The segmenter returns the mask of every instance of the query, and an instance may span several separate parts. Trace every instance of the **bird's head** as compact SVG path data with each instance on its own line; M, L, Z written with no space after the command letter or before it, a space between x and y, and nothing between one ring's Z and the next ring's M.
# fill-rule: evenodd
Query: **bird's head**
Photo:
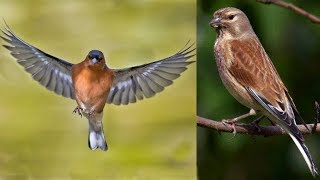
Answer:
M104 56L102 52L98 50L91 50L87 56L86 59L89 63L90 66L104 66L105 64L105 60Z
M246 15L240 10L236 8L231 7L228 7L217 10L213 15L213 18L211 22L210 21L210 26L216 29L218 36L222 35L223 36L230 36L234 38L240 37L246 33L248 33L253 32L252 28L248 19Z

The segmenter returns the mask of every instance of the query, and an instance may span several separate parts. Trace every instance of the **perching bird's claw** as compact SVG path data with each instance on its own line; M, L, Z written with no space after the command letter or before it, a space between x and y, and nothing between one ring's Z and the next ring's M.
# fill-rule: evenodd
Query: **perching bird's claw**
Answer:
M261 132L261 128L259 124L261 121L265 116L263 115L259 117L250 123L250 125L252 125L256 130L257 128L258 132Z
M261 132L261 128L259 124L255 121L251 122L250 125L251 125L256 129L257 129L258 132Z
M230 125L232 127L233 131L232 132L234 136L234 138L237 132L235 126L236 124L234 120L222 120L222 123L227 126L228 125Z

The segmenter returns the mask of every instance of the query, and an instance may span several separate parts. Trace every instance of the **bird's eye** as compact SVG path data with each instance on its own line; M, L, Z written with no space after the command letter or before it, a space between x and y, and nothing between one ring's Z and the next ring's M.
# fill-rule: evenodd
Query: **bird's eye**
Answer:
M90 55L87 56L89 57L87 58L92 59L92 56Z
M235 15L229 15L228 18L230 20L234 19Z

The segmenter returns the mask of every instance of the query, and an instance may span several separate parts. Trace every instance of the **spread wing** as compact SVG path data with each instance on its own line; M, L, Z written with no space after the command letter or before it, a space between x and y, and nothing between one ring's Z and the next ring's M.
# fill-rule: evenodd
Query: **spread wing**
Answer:
M231 50L233 58L233 61L228 70L239 83L245 87L250 94L254 98L270 113L279 119L282 126L284 126L288 129L298 138L303 141L303 137L302 135L296 126L295 115L303 121L295 107L292 100L287 91L270 59L259 42L252 38L250 41L241 41L235 40L231 42Z
M6 26L4 31L3 29L4 36L0 36L3 40L10 44L8 45L2 45L7 49L11 51L11 55L16 58L17 62L24 67L25 71L31 74L32 78L48 89L48 90L53 91L57 94L69 98L74 99L74 91L72 83L71 72L71 68L73 64L57 58L48 54L29 44L25 42L20 38L14 34L8 26Z
M164 88L172 84L174 79L178 78L182 72L186 70L188 65L195 61L186 61L190 58L194 56L194 48L192 48L193 44L189 46L186 45L182 50L171 56L161 60L146 64L129 68L123 69L114 70L115 78L111 89L107 98L107 103L119 105L121 104L126 105L130 103L134 103L138 100L142 100L144 97L148 98L153 96L158 93L164 90Z

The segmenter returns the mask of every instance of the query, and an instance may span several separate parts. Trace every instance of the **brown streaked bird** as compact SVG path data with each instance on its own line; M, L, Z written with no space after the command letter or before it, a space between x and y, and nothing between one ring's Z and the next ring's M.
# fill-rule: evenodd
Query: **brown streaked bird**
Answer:
M86 117L89 123L89 129L88 144L90 149L93 150L97 148L106 151L108 148L104 135L102 123L103 110L106 103L118 105L126 105L143 99L152 97L156 94L164 90L164 88L172 84L174 79L180 77L180 74L186 70L188 65L195 61L186 61L195 55L193 45L186 45L183 49L169 57L143 65L131 67L123 69L110 69L106 64L105 58L102 52L98 50L91 50L83 61L77 64L73 64L48 54L33 46L27 43L13 33L13 31L6 25L3 36L0 37L11 45L2 45L6 48L11 51L11 55L16 58L18 63L38 82L49 90L68 98L75 99L78 105L73 112Z
M318 175L318 170L304 142L303 136L296 125L296 119L301 121L305 125L304 121L299 114L295 105L279 75L252 28L247 16L240 10L236 8L228 7L216 11L210 24L217 31L217 38L213 48L220 77L228 91L242 104L251 109L249 113L243 115L230 120L223 121L234 126L236 121L246 117L260 113L265 116L278 125L287 132L294 142L303 156L313 176Z

